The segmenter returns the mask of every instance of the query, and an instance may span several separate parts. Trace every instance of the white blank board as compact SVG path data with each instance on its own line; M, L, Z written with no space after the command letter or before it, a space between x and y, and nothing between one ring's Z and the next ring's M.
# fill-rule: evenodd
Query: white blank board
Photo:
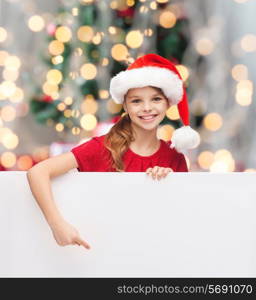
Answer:
M166 179L154 181L144 173L106 173L102 172L88 173L70 172L51 181L55 201L65 219L77 228L82 236L93 247L89 251L81 246L60 246L55 242L51 231L30 191L25 172L0 172L1 199L0 204L0 277L7 277L256 277L256 209L255 173L170 173Z

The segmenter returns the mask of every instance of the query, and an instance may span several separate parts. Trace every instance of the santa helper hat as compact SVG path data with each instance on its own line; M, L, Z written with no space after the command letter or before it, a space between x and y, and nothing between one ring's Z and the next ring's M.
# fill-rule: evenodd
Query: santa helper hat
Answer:
M200 142L200 137L198 133L190 127L188 100L182 78L174 64L168 60L156 54L148 54L138 58L126 70L120 72L110 80L110 92L111 96L116 103L122 104L124 100L124 96L129 89L150 86L161 88L163 92L168 99L171 105L177 104L179 114L184 126L174 131L171 140L171 148L175 148L178 152L184 153L187 149L192 149L198 146Z

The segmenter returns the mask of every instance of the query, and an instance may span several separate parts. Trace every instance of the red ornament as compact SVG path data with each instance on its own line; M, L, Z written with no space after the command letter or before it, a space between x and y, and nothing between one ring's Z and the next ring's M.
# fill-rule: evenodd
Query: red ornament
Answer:
M50 36L54 36L56 31L56 25L51 23L52 24L48 24L47 28L47 32Z
M128 8L124 10L118 10L117 13L118 17L133 17L134 15L135 10L132 8Z
M44 95L41 99L42 102L46 102L49 103L53 102L53 98L52 97L48 95Z

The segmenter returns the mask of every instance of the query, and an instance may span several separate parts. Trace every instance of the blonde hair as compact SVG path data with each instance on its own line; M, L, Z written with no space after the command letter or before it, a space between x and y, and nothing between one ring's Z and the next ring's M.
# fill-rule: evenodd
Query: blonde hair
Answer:
M120 119L112 127L109 132L105 135L104 145L110 152L109 162L112 168L119 172L124 172L123 155L127 151L129 147L131 142L135 140L131 124L131 120L127 112L126 114L122 115ZM160 88L150 86L160 92L165 96ZM128 92L124 97L125 98Z

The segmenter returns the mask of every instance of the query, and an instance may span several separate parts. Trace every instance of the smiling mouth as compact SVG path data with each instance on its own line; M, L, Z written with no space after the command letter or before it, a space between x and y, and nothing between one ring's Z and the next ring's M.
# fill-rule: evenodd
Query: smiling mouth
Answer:
M145 116L139 116L139 118L145 121L151 121L155 119L158 115L156 113L155 115Z

